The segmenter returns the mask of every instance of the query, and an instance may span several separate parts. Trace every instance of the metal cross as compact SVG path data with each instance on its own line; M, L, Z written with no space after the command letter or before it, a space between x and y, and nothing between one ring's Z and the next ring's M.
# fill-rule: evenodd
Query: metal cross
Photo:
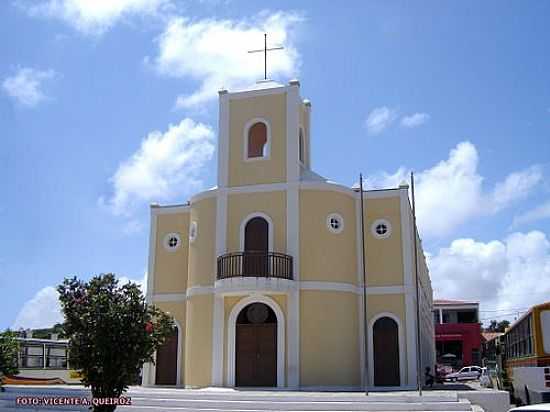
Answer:
M267 33L264 33L264 47L263 49L251 50L247 52L250 53L264 52L264 80L267 80L267 53L268 51L281 50L285 48L281 46L280 46L269 48L267 48Z

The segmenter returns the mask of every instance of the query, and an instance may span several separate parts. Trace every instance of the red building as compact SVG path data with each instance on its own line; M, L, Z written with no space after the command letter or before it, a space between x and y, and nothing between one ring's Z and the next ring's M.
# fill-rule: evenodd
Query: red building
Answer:
M438 364L444 364L451 365L457 368L462 366L477 365L481 366L481 325L479 322L479 302L451 300L434 300L433 306L437 360Z

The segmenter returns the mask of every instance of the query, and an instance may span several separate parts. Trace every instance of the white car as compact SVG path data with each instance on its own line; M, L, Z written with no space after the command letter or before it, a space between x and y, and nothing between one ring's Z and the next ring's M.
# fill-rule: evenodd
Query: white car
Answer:
M444 379L447 381L455 382L459 380L474 380L479 379L482 373L482 369L477 366L468 366L464 367L457 372L445 375Z
M545 412L550 411L550 403L546 403L542 404L537 404L526 406L516 407L509 410L509 412L520 412L524 411L537 412Z

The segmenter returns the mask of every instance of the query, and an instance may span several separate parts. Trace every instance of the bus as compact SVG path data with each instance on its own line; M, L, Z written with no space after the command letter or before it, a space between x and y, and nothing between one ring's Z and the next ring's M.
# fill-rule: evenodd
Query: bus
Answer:
M526 404L550 402L550 301L531 308L508 328L501 338L504 349L502 355L504 368L511 384L510 390L516 401Z

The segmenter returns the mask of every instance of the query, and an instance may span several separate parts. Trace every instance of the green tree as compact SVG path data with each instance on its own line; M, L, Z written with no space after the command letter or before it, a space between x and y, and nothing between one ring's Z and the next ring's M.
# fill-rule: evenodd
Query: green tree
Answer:
M489 325L485 330L488 332L504 332L506 328L510 327L510 322L507 320L498 321L496 320L491 320Z
M5 375L14 375L18 373L18 363L19 343L16 338L17 334L8 329L0 334L0 387L3 392L5 390L2 387L2 377Z
M66 280L57 288L65 320L63 328L70 340L69 347L69 359L73 368L80 370L83 384L91 387L92 397L97 398L119 398L129 386L137 381L144 362L153 362L153 353L166 339L171 334L174 327L173 319L156 307L147 305L138 285L130 282L120 287L114 274L104 274L93 278L88 282L79 281L76 277ZM112 411L117 407L112 405L94 405L94 412Z

